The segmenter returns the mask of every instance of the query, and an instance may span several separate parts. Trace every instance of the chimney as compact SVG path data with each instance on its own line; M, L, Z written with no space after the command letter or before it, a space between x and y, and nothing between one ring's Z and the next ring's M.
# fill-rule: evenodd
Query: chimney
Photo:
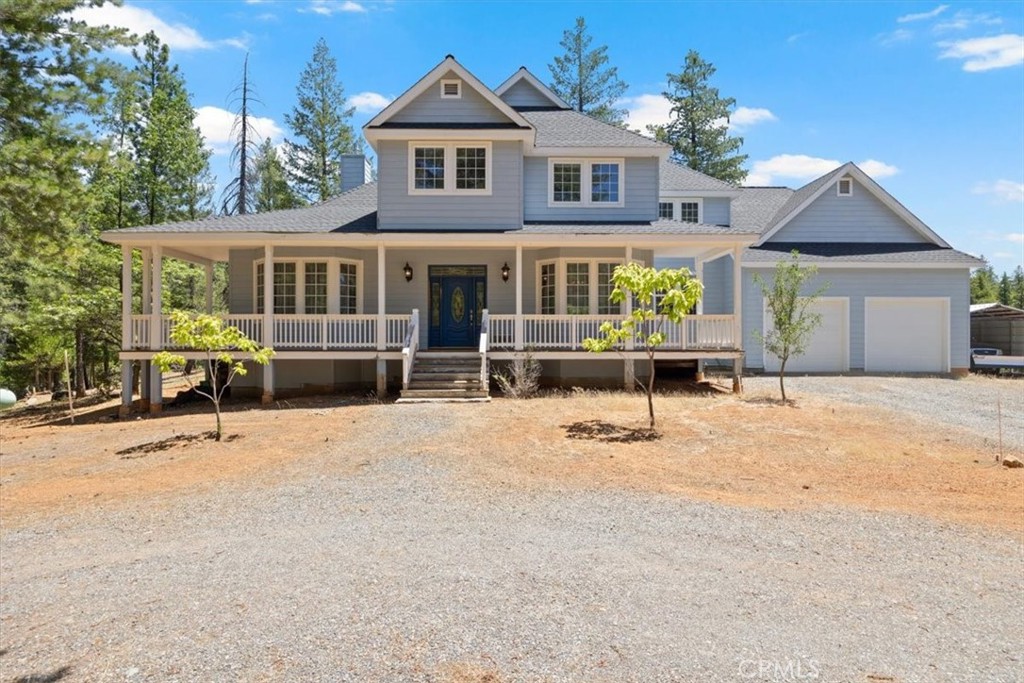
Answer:
M344 192L360 186L372 180L372 164L365 154L346 154L341 156L341 191Z

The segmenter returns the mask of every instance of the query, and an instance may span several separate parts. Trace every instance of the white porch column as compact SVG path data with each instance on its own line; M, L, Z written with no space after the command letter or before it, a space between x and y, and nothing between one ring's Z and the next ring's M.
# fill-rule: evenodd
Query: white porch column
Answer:
M214 282L214 266L213 262L205 263L205 309L207 314L212 314L213 310L214 294L213 290Z
M623 385L625 390L632 391L635 387L635 363L633 359L624 359L624 370ZM632 314L633 302L631 296L627 296L624 302L624 310L626 319ZM625 247L625 265L629 265L633 259L632 248L631 244ZM626 340L625 348L628 352L634 350L634 340L631 338Z
M121 276L122 296L122 340L121 347L122 351L132 348L132 301L133 297L132 286L132 249L127 246L122 246L122 272ZM121 417L127 417L131 407L133 391L132 380L132 361L123 360L121 364L121 393L122 403L119 413Z
M152 308L150 316L150 348L154 350L162 350L162 259L162 247L158 245L152 248L151 271L151 294ZM154 364L150 364L150 412L159 412L162 408L162 374L159 368Z
M386 289L385 266L386 250L383 243L379 243L377 249L377 350L382 351L386 350Z
M702 258L696 256L695 261L695 278L703 285L704 283L704 262ZM705 369L705 360L697 359L696 381L700 382L704 381ZM696 305L696 315L703 315L703 293Z
M147 247L142 249L142 274L141 299L141 314L148 316L152 315L152 249ZM146 360L140 362L139 375L140 406L143 411L149 411L149 403L151 383L150 361Z
M514 350L521 351L524 347L523 296L523 253L521 244L517 244L515 256L515 275L516 279L515 284L515 312L516 316L514 328Z
M274 344L274 245L266 244L264 248L264 261L263 272L264 276L263 289L263 334L262 345L271 348ZM272 360L262 368L262 385L263 389L261 402L265 404L270 403L273 399L274 392L273 373L274 360Z
M742 326L742 276L741 259L743 247L739 246L733 248L733 317L733 326L734 344L737 350L743 351ZM733 393L742 393L742 379L743 357L741 356L734 360L733 379Z

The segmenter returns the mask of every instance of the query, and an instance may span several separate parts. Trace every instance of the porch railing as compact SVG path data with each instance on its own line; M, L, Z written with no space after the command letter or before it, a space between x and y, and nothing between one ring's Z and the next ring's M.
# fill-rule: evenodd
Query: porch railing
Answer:
M481 363L480 376L480 385L481 389L486 389L489 383L488 362L487 356L489 349L490 318L488 309L483 309L481 316L479 350Z
M523 347L541 350L583 350L583 339L600 335L600 327L605 321L619 322L621 318L598 315L523 315ZM663 329L667 338L662 348L669 350L718 350L735 348L732 315L692 315L686 317L681 324L667 323ZM490 347L504 350L515 349L515 315L492 315L490 317Z
M419 313L418 309L413 309L402 346L402 389L408 389L410 383L419 341Z

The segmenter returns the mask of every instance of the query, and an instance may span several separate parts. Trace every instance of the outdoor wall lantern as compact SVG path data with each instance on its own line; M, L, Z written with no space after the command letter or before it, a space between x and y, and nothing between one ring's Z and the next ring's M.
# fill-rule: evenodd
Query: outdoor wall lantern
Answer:
M413 275L414 271L407 261L403 270L406 281L409 282L413 279Z
M501 269L501 276L503 281L506 282L509 280L510 272L510 268L506 261Z

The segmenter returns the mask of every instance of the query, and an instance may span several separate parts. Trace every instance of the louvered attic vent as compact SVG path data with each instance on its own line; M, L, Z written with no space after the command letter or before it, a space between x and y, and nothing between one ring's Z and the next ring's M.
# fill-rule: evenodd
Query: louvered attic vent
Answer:
M461 80L454 79L450 80L441 80L441 97L453 99L461 98Z

